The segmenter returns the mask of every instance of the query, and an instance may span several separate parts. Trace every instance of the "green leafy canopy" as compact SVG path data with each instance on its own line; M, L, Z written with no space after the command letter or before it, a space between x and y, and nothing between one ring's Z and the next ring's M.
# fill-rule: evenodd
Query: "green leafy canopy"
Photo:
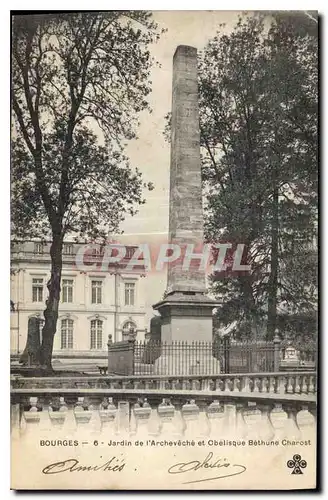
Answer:
M234 331L250 334L256 330L263 330L265 323L272 336L280 314L314 311L316 307L316 271L315 240L317 227L317 20L300 14L275 14L267 15L241 16L233 31L227 34L223 26L205 48L199 59L200 122L201 133L203 178L206 196L206 236L209 241L226 241L244 243L247 248L247 259L252 268L249 276L232 276L212 282L212 290L222 301L218 314L222 326L234 325Z

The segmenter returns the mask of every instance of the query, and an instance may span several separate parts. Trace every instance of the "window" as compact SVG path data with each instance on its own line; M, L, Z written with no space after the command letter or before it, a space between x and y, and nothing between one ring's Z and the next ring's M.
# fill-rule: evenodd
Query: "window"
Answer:
M96 280L98 281L93 280L91 283L91 292L92 290L91 303L94 304L101 304L102 302L102 281Z
M63 279L62 282L62 302L65 303L72 303L73 301L73 279Z
M43 302L43 278L33 278L32 281L32 301L35 302Z
M63 319L61 322L61 349L72 349L73 347L73 320L69 319Z
M136 331L136 327L135 323L131 321L127 321L123 326L123 333L130 333L133 329L134 333Z
M71 244L64 244L63 249L63 254L68 255L72 255L73 253L73 245Z
M96 257L100 256L104 254L104 248L102 247L95 247L97 248L93 248L92 253L92 255Z
M91 321L91 340L90 345L91 349L102 349L102 345L103 321L97 319Z
M38 242L34 244L34 253L39 254L43 254L44 250L44 247L43 243Z
M125 283L125 305L133 306L135 301L135 284L133 283Z
M137 249L137 247L126 247L126 253L125 258L130 259L132 258L134 254Z

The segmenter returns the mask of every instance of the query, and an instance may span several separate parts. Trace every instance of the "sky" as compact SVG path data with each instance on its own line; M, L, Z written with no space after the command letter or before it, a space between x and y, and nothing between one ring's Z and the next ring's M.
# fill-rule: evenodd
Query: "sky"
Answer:
M152 16L161 28L167 28L167 32L163 34L158 42L150 47L151 53L160 64L160 68L154 67L151 74L152 90L150 97L150 103L153 111L151 115L147 113L141 115L141 123L138 133L138 139L131 142L128 147L127 152L133 165L137 166L143 174L145 180L153 182L155 190L144 193L148 203L140 207L140 211L137 216L127 218L121 227L126 234L141 233L167 233L168 229L169 215L168 209L169 191L170 146L165 140L163 133L165 125L165 116L171 109L173 55L178 45L190 45L202 50L210 39L215 35L221 22L226 24L225 31L229 32L238 19L239 11L155 11Z

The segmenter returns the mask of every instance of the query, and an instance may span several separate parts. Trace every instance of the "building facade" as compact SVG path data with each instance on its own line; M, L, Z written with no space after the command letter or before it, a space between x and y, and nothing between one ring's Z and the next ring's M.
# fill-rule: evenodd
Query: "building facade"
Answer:
M63 263L59 312L56 335L55 333L53 355L66 357L78 355L96 357L107 352L108 335L112 335L112 341L122 340L124 333L133 330L138 341L144 339L146 331L145 294L145 273L143 268L129 272L119 266L105 270L101 264L103 255L101 247L92 250L87 266L82 271L76 263L76 255L82 245L75 243L65 243L63 250ZM40 317L40 325L42 329L43 313L48 293L47 285L50 275L50 243L43 243L35 241L29 241L12 245L11 274L11 354L19 354L24 350L26 343L29 317L36 316ZM133 247L126 247L127 255L134 251Z

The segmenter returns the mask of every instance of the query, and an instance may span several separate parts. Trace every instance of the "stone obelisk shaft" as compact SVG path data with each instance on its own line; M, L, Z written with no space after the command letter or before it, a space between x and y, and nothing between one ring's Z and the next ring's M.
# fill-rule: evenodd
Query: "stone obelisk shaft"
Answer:
M189 255L201 253L203 242L203 221L200 152L197 68L197 49L187 46L178 46L173 59L173 85L171 135L170 196L169 231L170 242L176 245L184 253L187 247ZM213 355L211 346L206 350L195 351L195 341L212 342L212 311L216 304L205 294L205 266L201 267L199 259L193 261L194 265L184 265L188 259L184 258L169 264L167 293L164 298L153 306L161 315L161 340L170 346L174 343L174 349L168 352L163 348L160 356L154 364L154 373L169 375L220 373L220 363Z
M197 49L187 46L178 46L173 59L173 81L172 104L171 139L170 191L169 242L179 246L183 254L188 244L194 245L194 252L201 251L203 240L203 222L200 155L199 111L198 96L197 65ZM192 265L184 270L181 259L170 263L168 267L168 275L167 292L192 292L205 293L205 271L199 269L201 261L192 261Z

